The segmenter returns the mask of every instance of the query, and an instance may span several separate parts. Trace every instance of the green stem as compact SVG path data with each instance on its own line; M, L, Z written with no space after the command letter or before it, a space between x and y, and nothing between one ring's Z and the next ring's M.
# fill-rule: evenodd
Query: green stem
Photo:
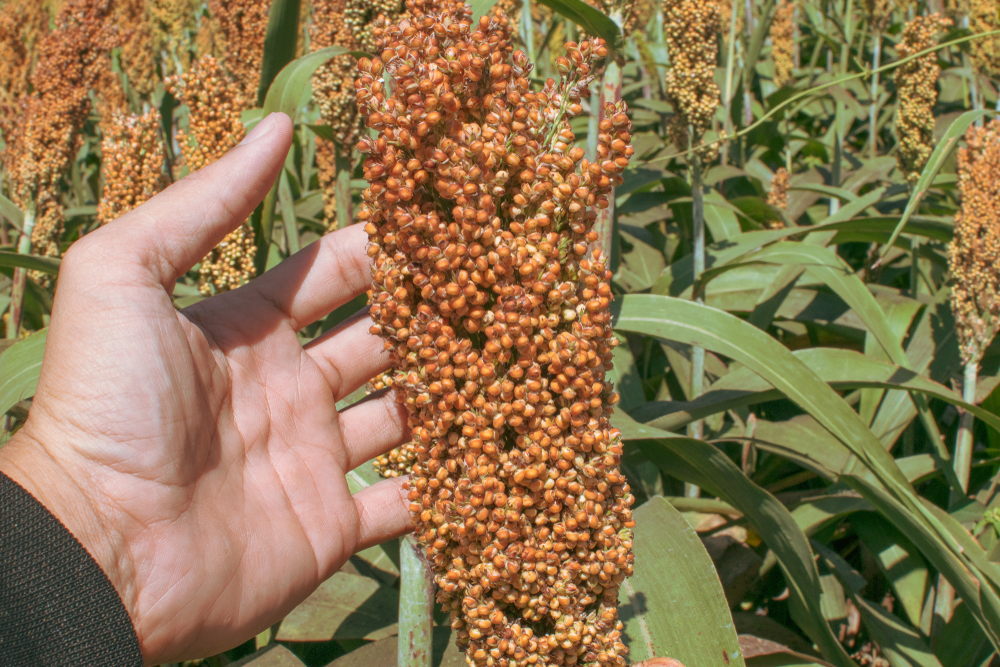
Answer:
M733 133L732 116L732 101L735 54L736 31L738 16L738 5L734 2L732 6L727 49L726 74L723 102L724 106L724 130L728 138ZM720 156L720 162L723 167L728 164L729 152L729 139L721 145Z
M869 115L870 159L873 159L877 156L877 101L879 82L879 76L878 69L880 64L881 48L881 31L877 29L873 31L873 69L870 92L871 96Z
M335 191L335 199L338 228L344 228L353 223L353 212L350 183L352 167L350 155L350 148L336 144L335 149L335 168L336 172Z
M401 571L398 644L398 667L430 667L432 658L432 644L434 585L429 565L424 558L412 537L408 537L400 541L400 567Z
M19 267L14 269L6 333L6 339L16 339L19 335L23 313L23 305L27 279L27 270ZM30 254L31 246L31 237L35 220L35 211L33 203L25 214L21 233L18 244L17 253L24 255Z
M691 183L692 201L694 278L695 284L699 281L705 269L705 238L703 190L701 158L694 154L691 164ZM694 346L691 353L690 401L696 400L704 391L705 348ZM704 434L704 421L699 419L688 424L687 433L690 438L701 440ZM700 489L692 484L685 484L685 497L694 498L700 496ZM700 293L693 296L696 302L703 304L704 300Z
M534 30L532 13L531 0L522 0L521 23L522 40L525 46L526 54L531 62L536 62L536 55L534 51Z
M972 458L974 416L968 411L962 413L957 433L954 460L954 468L961 486L962 495L967 494ZM970 361L964 366L963 399L966 403L974 404L975 398L978 365L977 361Z

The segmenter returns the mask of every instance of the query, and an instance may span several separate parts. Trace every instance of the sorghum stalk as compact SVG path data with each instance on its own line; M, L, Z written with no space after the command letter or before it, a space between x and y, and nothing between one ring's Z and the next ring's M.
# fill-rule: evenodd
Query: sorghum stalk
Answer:
M712 0L667 0L664 4L664 26L670 66L665 79L665 93L675 112L671 128L674 145L690 147L687 156L691 178L695 281L699 279L704 269L705 235L704 227L703 188L701 173L704 153L690 150L692 146L699 144L703 132L709 127L719 103L719 90L714 81L720 13L718 5ZM697 398L703 390L704 350L693 346L689 401ZM703 424L699 419L689 425L688 432L691 437L700 438L703 433ZM697 495L696 487L687 487L686 495Z
M869 125L869 144L870 156L873 160L877 155L877 118L879 74L878 69L880 65L881 47L881 36L892 11L892 0L864 0L864 7L869 26L872 31L872 45L873 53L872 74L870 86Z
M983 128L971 127L966 135L966 146L959 151L959 189L962 207L955 217L955 234L949 249L949 266L952 276L952 306L964 369L963 397L970 403L974 401L977 369L984 352L1000 328L1000 176L1000 120L993 120ZM962 493L967 492L972 452L972 414L963 413L956 440L954 463Z
M732 135L734 129L732 123L732 102L733 92L732 88L736 55L735 51L739 30L738 21L739 15L738 6L734 0L722 0L720 7L722 25L726 23L725 14L728 9L729 32L727 46L726 74L724 94L722 99L724 106L724 132L727 137ZM728 164L730 140L722 142L720 153L720 163L724 166Z
M421 548L410 535L400 540L400 594L399 625L397 661L398 667L431 667L432 657L434 581L431 569L425 558Z
M611 363L610 276L600 249L591 250L595 217L631 156L629 122L623 103L607 112L598 129L597 162L585 161L568 121L580 113L594 65L608 54L601 39L567 44L568 56L555 62L564 79L532 92L528 78L532 66L523 52L513 52L510 22L497 10L472 26L468 5L457 0L408 0L411 17L394 24L376 22L380 58L359 61L358 103L378 137L359 140L368 187L358 214L370 236L369 254L373 257L372 332L384 337L394 365L393 384L409 410L409 425L417 455L408 490L418 541L433 569L440 599L471 665L579 664L624 665L626 652L617 615L617 589L632 570L631 493L618 465L622 451L619 434L607 421L616 398L604 376ZM384 77L391 77L393 94L387 99Z
M23 302L27 278L27 270L18 266L13 270L11 291L6 332L6 339L14 339L19 338L23 313ZM30 254L30 241L35 219L34 205L30 205L25 212L22 228L22 232L19 238L17 252L23 255Z

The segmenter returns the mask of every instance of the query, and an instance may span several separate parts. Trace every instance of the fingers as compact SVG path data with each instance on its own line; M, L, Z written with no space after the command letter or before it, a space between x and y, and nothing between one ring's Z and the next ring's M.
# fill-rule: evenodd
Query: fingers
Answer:
M291 142L292 124L287 115L275 113L262 120L240 145L230 150L224 157L174 184L130 213L81 239L79 252L89 248L113 260L117 266L144 266L169 291L176 280L198 262L229 233L245 221L270 188L279 173Z
M376 394L344 410L340 415L340 426L347 456L346 470L351 470L381 453L402 443L408 435L406 427L408 414L406 408L398 402L393 392L389 391L381 394Z
M371 282L371 261L366 252L368 237L362 226L354 225L325 236L250 283L248 289L258 297L279 308L292 328L296 331L322 317L366 290Z
M363 384L388 368L390 363L389 353L385 349L382 339L369 333L371 321L368 317L368 309L364 308L334 329L306 345L305 350L314 360L326 379L337 401L349 395Z
M412 523L405 491L402 488L405 478L395 478L381 481L353 495L360 520L358 541L356 549L358 551L402 535L412 530Z

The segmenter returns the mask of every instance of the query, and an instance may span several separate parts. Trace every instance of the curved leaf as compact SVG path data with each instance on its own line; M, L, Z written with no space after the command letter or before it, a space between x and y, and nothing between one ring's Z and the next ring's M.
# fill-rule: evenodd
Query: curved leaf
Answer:
M14 344L0 355L0 414L5 413L19 401L32 397L36 390L45 348L47 329L43 329Z
M281 70L294 59L298 42L300 6L300 0L274 0L271 5L265 37L257 104L263 105L272 82Z
M472 24L476 25L481 17L487 14L500 0L470 0L469 3L473 11L472 16Z
M57 275L61 260L58 258L16 253L8 251L0 251L0 266L7 267L17 267L32 270L51 275Z
M978 119L993 112L989 110L973 110L964 113L953 121L941 139L928 160L914 189L900 220L880 254L880 260L884 259L889 250L893 245L909 219L916 211L922 199L931 186L935 177L961 137L972 124Z
M580 0L537 0L538 3L548 7L557 13L574 22L588 34L605 39L610 50L616 48L621 39L620 29L614 21L603 13Z
M0 216L2 216L12 223L20 232L22 228L24 220L24 212L12 201L0 193Z
M331 46L306 55L289 63L279 72L268 90L263 104L264 116L279 111L289 115L294 121L298 109L305 95L311 88L311 79L316 70L330 59L339 55L350 54L361 57L360 54L339 46Z
M791 596L791 605L796 622L819 647L826 659L842 667L855 667L823 617L821 606L822 591L812 552L807 540L785 507L769 493L755 484L721 451L709 443L660 432L659 440L646 440L640 443L644 453L664 470L678 475L678 462L683 462L683 468L695 472L694 478L685 480L713 489L721 498L743 513L760 535L765 537L784 573ZM622 427L620 420L615 426Z
M620 615L625 625L626 640L630 649L629 658L632 663L655 657L672 657L687 665L722 666L738 667L744 664L731 614L715 566L697 534L679 512L663 497L654 497L634 511L636 526L633 546L637 561L633 577L624 581L620 591Z

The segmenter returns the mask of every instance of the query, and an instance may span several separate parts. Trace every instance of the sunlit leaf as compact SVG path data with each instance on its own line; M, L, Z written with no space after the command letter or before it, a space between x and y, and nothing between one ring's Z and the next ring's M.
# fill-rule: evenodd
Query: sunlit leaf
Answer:
M4 351L0 358L0 414L5 413L18 402L32 397L37 387L47 336L47 328L32 334Z

